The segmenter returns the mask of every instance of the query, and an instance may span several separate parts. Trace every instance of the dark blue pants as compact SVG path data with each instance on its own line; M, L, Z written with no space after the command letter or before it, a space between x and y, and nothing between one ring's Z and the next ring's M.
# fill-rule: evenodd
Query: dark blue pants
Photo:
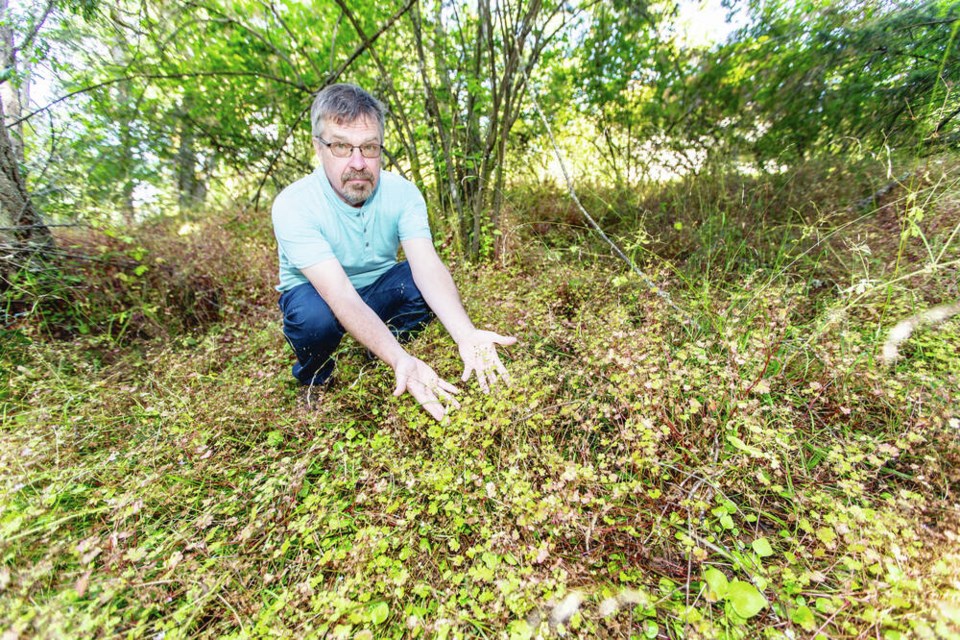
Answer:
M298 358L292 369L293 374L303 385L324 384L333 373L335 362L333 355L346 332L327 304L309 282L281 293L279 305L283 315L283 332ZM408 340L425 327L434 316L414 283L408 262L399 262L372 284L358 289L359 296L384 322L401 342Z

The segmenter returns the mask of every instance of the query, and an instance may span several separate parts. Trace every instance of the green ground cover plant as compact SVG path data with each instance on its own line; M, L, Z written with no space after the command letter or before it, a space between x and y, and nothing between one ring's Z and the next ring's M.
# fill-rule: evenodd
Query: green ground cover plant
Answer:
M890 180L867 169L810 167L765 179L704 176L648 194L588 193L587 205L608 204L602 221L678 307L672 309L582 229L558 195L508 197L508 252L495 263L453 266L474 320L521 337L507 355L514 384L488 397L467 386L460 410L438 424L407 400L391 398L392 374L348 340L343 347L335 386L306 402L287 375L290 358L269 288L274 260L266 221L247 213L209 224L223 253L210 252L195 277L218 286L216 312L188 321L164 319L180 299L168 289L137 288L139 298L89 298L117 273L62 283L51 307L21 307L2 335L0 410L0 620L7 637L442 638L948 638L960 633L960 520L957 509L960 454L960 320L917 330L889 367L879 360L886 333L900 319L958 297L960 174L950 162L929 161L875 200L857 204ZM150 283L150 268L198 251L162 229L124 269ZM102 321L54 332L46 308L76 320L136 311L161 299L165 311L121 333L106 331ZM449 337L433 325L412 345L450 379L460 372Z

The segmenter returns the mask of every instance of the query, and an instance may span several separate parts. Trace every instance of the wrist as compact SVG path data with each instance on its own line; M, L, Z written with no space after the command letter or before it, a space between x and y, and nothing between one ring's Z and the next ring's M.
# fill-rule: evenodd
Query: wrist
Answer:
M385 361L395 372L398 367L405 359L414 357L409 354L401 347L398 346L397 350L392 350L388 357L384 358L384 363Z
M450 331L450 334L455 343L459 346L461 345L473 335L477 330L472 324L468 324Z

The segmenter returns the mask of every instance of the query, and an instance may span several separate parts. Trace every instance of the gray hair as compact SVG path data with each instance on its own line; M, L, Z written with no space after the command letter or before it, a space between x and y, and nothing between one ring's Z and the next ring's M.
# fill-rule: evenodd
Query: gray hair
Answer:
M369 118L378 124L381 138L383 138L386 109L382 103L367 92L356 85L344 83L340 83L327 86L318 92L312 104L311 111L312 135L320 138L327 120L337 124L352 123L364 118Z

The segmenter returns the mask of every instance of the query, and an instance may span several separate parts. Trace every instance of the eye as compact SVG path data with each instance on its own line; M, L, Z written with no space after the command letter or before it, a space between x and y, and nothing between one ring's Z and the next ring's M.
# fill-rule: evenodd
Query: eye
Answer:
M379 155L380 149L380 145L375 143L370 143L362 145L360 148L363 155L369 158L375 157Z
M336 142L331 144L331 149L334 154L339 156L343 156L350 155L352 149L351 145L340 142Z

